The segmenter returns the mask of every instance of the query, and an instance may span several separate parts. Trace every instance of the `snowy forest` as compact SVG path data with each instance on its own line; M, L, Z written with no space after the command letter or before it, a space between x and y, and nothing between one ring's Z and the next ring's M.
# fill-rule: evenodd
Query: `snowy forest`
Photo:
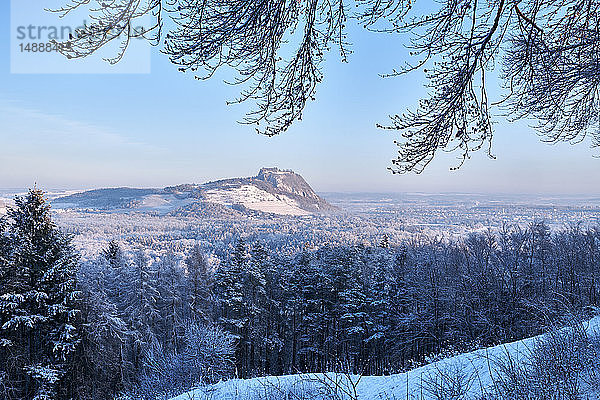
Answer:
M107 242L103 250L90 260L79 257L68 236L55 225L42 191L34 190L19 198L0 222L0 397L4 399L145 399L168 398L198 385L236 376L241 378L308 372L349 371L356 374L389 375L422 365L441 354L453 354L536 335L569 313L585 313L598 304L600 269L600 228L575 225L553 230L540 221L525 226L506 225L495 231L477 232L460 239L414 238L393 246L384 234L378 246L332 244L283 254L258 241L239 240L231 252L214 261L196 245L182 257L171 251L154 258L144 247L128 252L116 241Z

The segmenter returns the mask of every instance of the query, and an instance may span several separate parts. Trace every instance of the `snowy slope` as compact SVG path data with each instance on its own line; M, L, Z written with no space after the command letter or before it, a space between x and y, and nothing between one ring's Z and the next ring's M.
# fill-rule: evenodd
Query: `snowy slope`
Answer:
M186 184L159 189L113 188L98 189L64 195L53 200L53 209L74 209L99 210L116 213L143 212L148 213L195 216L204 216L209 208L215 214L221 205L237 212L254 211L282 215L301 216L332 211L336 209L318 196L301 176L289 170L280 170L276 168L262 168L256 176L244 178L232 178L199 184Z
M308 397L317 400L326 400L325 396L320 396L318 388L323 382L342 381L347 387L353 388L348 379L355 381L359 400L383 400L392 399L423 400L435 400L434 396L426 392L428 384L444 375L451 376L458 373L465 377L472 377L468 393L469 397L475 399L490 390L493 384L494 370L498 363L508 357L517 362L526 358L529 351L542 336L531 338L463 354L449 358L400 374L385 376L346 377L341 375L328 374L328 377L321 374L295 375L226 381L204 388L200 388L177 397L171 400L194 400L223 399L255 400L285 398L281 394L301 390L305 393L309 393ZM585 324L589 335L598 335L600 331L600 317L596 317ZM268 392L272 396L264 396Z
M300 208L297 201L281 194L274 194L252 185L243 185L226 190L214 189L205 191L204 195L207 201L225 205L229 205L242 204L247 208L252 210L284 215L308 215L310 213Z

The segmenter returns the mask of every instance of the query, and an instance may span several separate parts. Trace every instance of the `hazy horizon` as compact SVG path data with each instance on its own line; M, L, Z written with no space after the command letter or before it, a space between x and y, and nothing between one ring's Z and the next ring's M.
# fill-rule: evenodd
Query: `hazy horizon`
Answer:
M446 195L461 196L496 196L517 197L521 196L530 197L557 197L566 199L573 198L591 198L600 197L600 192L576 193L546 192L507 192L491 191L487 192L479 191L412 191L380 191L374 190L370 191L350 190L321 190L314 188L308 180L308 184L320 195L379 195L383 196L388 195L405 195L442 196ZM102 189L131 188L134 189L161 189L167 187L188 184L202 184L211 181L234 178L242 178L247 176L232 176L220 178L210 179L206 181L198 182L179 182L167 185L145 186L109 185L102 186L48 186L34 185L15 187L6 187L0 186L0 196L27 192L31 188L36 187L46 193L63 192L81 192Z

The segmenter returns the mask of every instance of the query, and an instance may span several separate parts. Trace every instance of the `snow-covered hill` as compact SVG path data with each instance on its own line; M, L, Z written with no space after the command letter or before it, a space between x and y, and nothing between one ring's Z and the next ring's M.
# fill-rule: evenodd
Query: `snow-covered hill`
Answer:
M332 398L346 399L375 400L403 399L410 400L436 400L440 398L465 399L479 400L493 389L499 373L499 366L508 359L518 365L526 360L535 345L544 339L544 335L539 336L459 355L441 360L415 369L408 372L389 376L348 376L337 374L311 374L224 381L214 385L196 389L171 400L198 400L221 399L256 400L284 398L324 400ZM462 379L464 393L457 397L441 397L435 394L435 388L444 382L459 387ZM599 337L600 327L600 317L596 317L587 323L583 326L591 337ZM342 394L338 397L328 397L323 393L336 386ZM593 392L588 399L598 399ZM356 396L344 394L353 392L356 388Z
M262 168L255 177L226 179L202 184L188 184L156 189L113 188L92 190L59 198L52 203L55 209L87 209L117 212L148 212L160 214L199 216L218 214L228 215L232 212L255 212L299 216L332 211L336 209L318 196L301 176L292 171L273 168Z
M278 195L250 184L244 184L224 190L220 188L207 190L203 193L208 202L231 206L240 204L252 210L277 214L290 215L308 215L310 212L302 208L298 201L283 194Z

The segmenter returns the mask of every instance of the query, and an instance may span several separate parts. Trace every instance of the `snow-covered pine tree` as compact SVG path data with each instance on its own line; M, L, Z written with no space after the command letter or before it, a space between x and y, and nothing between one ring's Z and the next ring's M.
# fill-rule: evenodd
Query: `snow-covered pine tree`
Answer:
M213 276L208 260L199 245L195 245L191 250L185 261L186 269L186 288L190 310L191 319L199 322L208 323L212 321L212 304L213 300L212 296Z
M8 221L5 217L0 217L0 282L4 282L4 278L8 271L9 266L10 248L10 243L7 229Z
M159 341L166 350L177 350L180 336L183 336L183 321L184 317L183 308L185 289L183 273L177 258L172 251L168 251L161 259L156 270L156 286L159 295L156 304L159 317L156 324L153 329Z
M244 297L244 282L248 260L248 258L245 241L241 240L236 245L233 255L232 260L219 266L215 278L215 289L218 320L219 325L232 335L237 340L237 348L235 353L237 373L244 377L248 371L247 359L248 339L248 324L249 322L246 299Z
M51 219L50 208L41 190L33 189L24 197L15 197L15 207L8 209L8 220L3 223L2 254L0 280L0 368L6 376L10 386L6 393L6 399L56 399L69 398L76 381L72 376L75 372L75 355L80 343L80 311L78 307L78 292L76 288L76 274L79 262L78 257L71 245L69 237L60 232Z
M305 284L312 282L306 277L309 274L311 262L311 255L307 250L303 249L299 254L289 260L279 271L281 294L280 316L282 320L280 324L279 330L285 338L286 342L284 348L288 348L289 354L279 354L280 358L288 358L284 366L281 361L279 366L284 372L301 371L306 370L305 361L306 357L300 355L300 350L304 348L306 336L303 331L304 323L304 312L306 309L306 299L310 297L314 292L312 286L307 288Z
M9 262L10 254L10 245L8 233L8 220L4 217L0 217L0 295L2 295L6 293L5 285L7 284L7 277L11 266ZM8 370L8 366L9 366L7 357L9 354L7 350L11 343L0 330L0 397L9 399L14 382L9 381ZM0 310L0 322L3 322L5 312L1 307ZM0 307L4 306L5 301L1 296L0 299Z
M98 259L83 263L78 275L78 284L82 293L82 311L84 326L83 345L85 349L86 364L84 370L84 374L87 378L79 392L82 398L90 398L96 400L110 400L114 394L123 389L123 358L127 341L131 333L123 319L117 306L111 298L111 291L114 268L105 257L101 255Z
M126 286L133 284L128 274L132 273L132 269L129 264L129 260L119 243L115 240L111 240L106 248L101 252L101 256L108 264L108 268L105 269L105 286L106 294L110 300L120 311L124 311L127 305L128 290L133 288Z
M300 304L301 308L299 321L296 328L298 332L298 368L302 371L316 371L328 369L326 347L332 338L330 334L331 323L331 303L332 281L327 269L328 262L321 257L331 249L326 247L319 250L318 254L312 257L307 254L300 257L294 268L299 277L298 287L301 294Z
M262 283L263 287L256 291L257 296L255 297L256 307L259 312L258 319L253 330L254 339L257 343L256 348L260 360L256 362L256 367L265 373L271 373L272 366L279 364L279 354L283 347L282 316L282 301L283 289L281 279L282 271L276 268L272 256L261 242L256 241L251 250L251 270L260 271L254 280ZM281 374L281 365L278 370Z
M387 354L385 346L385 338L389 336L390 324L390 304L389 299L396 294L389 291L391 278L390 273L392 262L392 253L387 247L373 249L369 254L367 263L370 265L370 276L368 280L368 297L366 301L368 310L368 320L366 325L365 340L365 345L368 353L365 355L365 359L371 360L365 373L375 375L379 375L390 371L386 371L389 354Z
M124 276L126 280L124 284L126 291L124 296L125 298L124 318L133 334L134 341L131 347L131 359L133 363L133 373L137 373L141 365L141 356L155 338L153 329L160 316L157 306L159 294L157 289L156 276L149 259L144 250L140 249L134 255L134 259L129 270Z
M349 248L341 248L328 259L328 270L332 283L332 296L331 300L332 320L332 326L334 335L331 345L331 352L332 362L342 362L357 373L359 366L357 360L361 357L362 345L366 332L366 295L364 291L363 278L360 274L364 268L360 255L364 248L357 246Z
M101 255L106 259L113 268L121 268L123 264L125 259L125 255L119 243L115 240L111 240L106 248L101 251Z
M268 267L268 256L264 247L257 241L251 247L248 261L244 276L244 298L247 306L248 318L248 369L253 373L258 373L257 369L263 368L260 358L264 355L264 351L266 343L267 308L266 287L266 270Z

